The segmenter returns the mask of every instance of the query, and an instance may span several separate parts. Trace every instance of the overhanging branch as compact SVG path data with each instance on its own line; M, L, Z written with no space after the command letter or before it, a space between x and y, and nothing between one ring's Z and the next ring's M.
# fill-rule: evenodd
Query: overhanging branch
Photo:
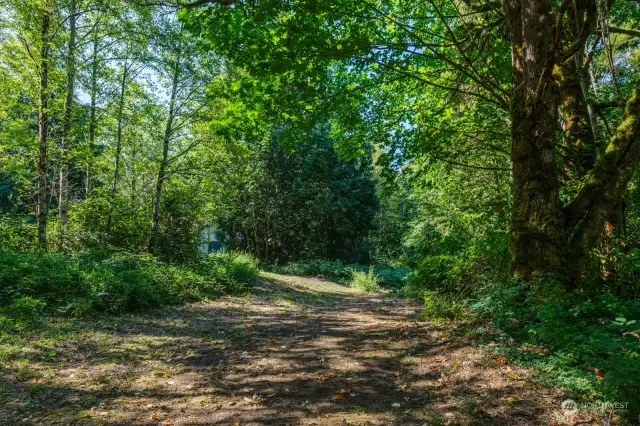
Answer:
M623 28L609 26L608 29L610 33L622 34L627 35L638 37L640 37L640 30L638 30Z
M192 2L184 2L180 0L175 0L175 5L179 7L186 8L193 8L201 6L207 4L219 4L227 6L233 3L235 0L196 0Z

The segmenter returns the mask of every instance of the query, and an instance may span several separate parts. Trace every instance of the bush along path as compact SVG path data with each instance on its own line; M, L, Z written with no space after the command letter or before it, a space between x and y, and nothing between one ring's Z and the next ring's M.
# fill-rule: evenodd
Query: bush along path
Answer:
M251 296L225 298L140 314L104 317L95 321L52 320L20 338L4 336L0 346L2 365L0 380L0 424L163 425L441 425L534 425L571 424L580 418L567 418L561 410L561 393L531 381L529 372L508 365L505 359L478 348L452 325L414 321L421 307L417 302L391 298L385 293L366 293L320 279L267 274L260 278Z

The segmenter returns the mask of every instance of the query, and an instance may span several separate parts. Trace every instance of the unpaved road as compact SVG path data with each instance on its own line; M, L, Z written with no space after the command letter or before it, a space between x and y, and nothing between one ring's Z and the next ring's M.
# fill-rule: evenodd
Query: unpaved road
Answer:
M421 307L415 302L391 298L382 293L364 294L334 283L315 279L268 274L262 277L250 297L231 297L138 315L119 316L92 321L61 321L51 325L51 332L0 345L5 363L0 373L0 424L157 425L469 425L535 425L568 424L559 411L561 400L558 392L531 382L528 372L509 366L507 360L474 346L473 341L455 332L455 326L420 322L413 319Z

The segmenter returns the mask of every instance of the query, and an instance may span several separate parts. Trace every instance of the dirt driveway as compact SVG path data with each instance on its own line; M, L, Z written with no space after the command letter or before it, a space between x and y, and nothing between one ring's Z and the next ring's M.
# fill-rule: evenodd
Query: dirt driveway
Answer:
M45 331L21 340L0 344L3 368L0 372L0 424L157 425L470 425L534 425L569 424L560 414L560 393L531 382L528 372L508 365L507 360L477 347L450 324L421 323L413 319L420 308L419 304L380 293L364 294L337 284L317 279L267 274L262 277L251 296L227 298L141 314L80 321L57 320Z

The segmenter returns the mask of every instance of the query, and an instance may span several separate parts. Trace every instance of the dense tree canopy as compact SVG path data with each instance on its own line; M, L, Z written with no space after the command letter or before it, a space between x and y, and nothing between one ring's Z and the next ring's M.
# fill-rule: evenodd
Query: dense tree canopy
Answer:
M433 1L422 2L200 1L170 6L66 0L34 1L29 7L6 0L2 31L4 85L2 92L2 219L17 242L37 230L39 248L72 251L96 243L147 251L174 259L195 251L199 230L207 224L225 224L236 243L271 261L315 256L362 260L362 253L388 253L416 264L429 253L404 249L430 246L430 235L450 235L467 242L502 234L511 256L510 273L525 279L548 272L573 287L588 275L594 252L601 256L616 245L613 240L637 226L633 212L634 174L638 164L638 51L640 35L635 28L640 12L637 2L588 0L519 2ZM279 200L269 190L274 182L286 190ZM381 247L384 235L396 244L394 250Z
M248 82L243 95L264 107L266 113L304 123L329 110L340 149L353 155L366 144L379 143L393 160L440 162L489 171L512 171L514 193L510 239L513 272L525 278L538 273L571 274L570 281L581 275L588 252L599 242L605 222L620 224L618 205L637 165L637 131L638 33L633 27L639 15L638 3L606 1L508 2L439 1L417 2L374 1L340 2L291 1L283 2L198 2L181 13L183 20L211 43L211 47L246 67L259 84Z
M281 146L272 138L260 144L250 158L244 171L245 179L239 189L239 196L224 222L224 226L236 246L252 250L262 261L277 262L315 258L338 259L353 261L368 260L363 242L371 228L377 205L374 182L369 176L367 158L360 163L340 161L325 130L321 127L297 145L295 151L291 152Z
M7 81L2 90L2 147L2 219L10 232L3 237L9 246L35 250L30 232L37 231L39 248L69 252L104 244L131 250L145 250L171 260L195 257L202 227L218 223L241 229L241 244L263 259L273 261L312 256L358 259L376 208L367 154L356 162L339 160L324 124L319 121L305 130L287 131L289 119L275 125L256 115L252 121L237 116L250 110L238 110L242 82L249 78L245 71L205 48L205 42L182 28L173 8L122 3L95 3L72 0L34 3L31 11L24 5L8 3L2 34L3 55L0 64ZM283 194L276 201L271 184L279 181ZM249 222L257 215L263 223Z

